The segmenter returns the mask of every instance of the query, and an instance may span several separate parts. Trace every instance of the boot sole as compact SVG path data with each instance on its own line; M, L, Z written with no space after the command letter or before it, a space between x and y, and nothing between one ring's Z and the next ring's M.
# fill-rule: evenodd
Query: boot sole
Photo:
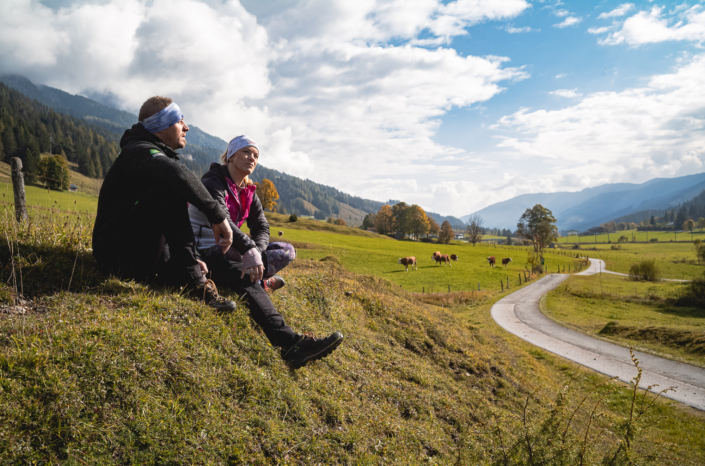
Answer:
M323 349L317 353L301 360L294 361L288 362L289 366L294 369L298 369L305 366L309 362L327 357L330 354L341 344L344 339L344 337L341 333L341 337L333 342L327 347Z

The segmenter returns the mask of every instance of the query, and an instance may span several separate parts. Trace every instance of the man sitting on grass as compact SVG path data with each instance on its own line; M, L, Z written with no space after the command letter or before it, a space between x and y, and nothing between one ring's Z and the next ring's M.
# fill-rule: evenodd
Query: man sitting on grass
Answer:
M212 223L216 243L227 252L232 242L232 232L225 212L213 199L197 176L183 165L178 163L176 150L185 147L188 128L180 108L170 98L157 96L147 100L140 109L139 122L125 132L120 142L121 152L106 175L99 194L97 215L93 233L93 254L102 270L125 278L180 286L187 285L199 300L219 311L231 311L235 309L235 302L220 297L214 284L206 279L207 267L198 258L188 212L188 204L196 205Z

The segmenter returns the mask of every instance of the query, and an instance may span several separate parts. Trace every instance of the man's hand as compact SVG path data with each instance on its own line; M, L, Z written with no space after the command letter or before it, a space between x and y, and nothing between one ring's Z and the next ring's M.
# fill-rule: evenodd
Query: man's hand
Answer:
M229 224L227 220L226 220L218 224L212 224L212 230L215 237L215 242L222 247L222 252L225 253L228 251L232 244L232 238L233 234Z
M208 268L206 264L202 261L197 259L197 261L203 276L206 276L208 273Z
M244 278L245 274L248 273L250 277L251 282L260 281L263 277L264 269L263 265L259 265L245 269L243 267L240 279Z

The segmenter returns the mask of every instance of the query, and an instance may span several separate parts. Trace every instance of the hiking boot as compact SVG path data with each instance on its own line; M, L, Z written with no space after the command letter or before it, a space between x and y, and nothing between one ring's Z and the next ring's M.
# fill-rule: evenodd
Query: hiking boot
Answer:
M329 336L324 338L318 338L305 334L301 336L297 343L287 350L282 350L282 357L285 363L295 370L302 367L309 362L324 358L339 346L342 342L344 337L340 332L335 332Z
M220 296L215 285L212 280L206 280L205 284L196 288L194 292L195 296L203 303L219 312L228 313L234 311L236 308L236 303Z
M268 279L263 280L264 288L267 293L270 293L279 289L283 287L286 283L284 279L278 275L274 275Z

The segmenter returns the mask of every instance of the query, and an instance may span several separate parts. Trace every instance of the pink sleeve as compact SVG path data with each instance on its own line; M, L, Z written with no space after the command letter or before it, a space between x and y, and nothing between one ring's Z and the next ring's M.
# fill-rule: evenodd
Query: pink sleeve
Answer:
M260 266L263 265L260 252L257 247L253 247L244 253L242 257L244 268L248 268L256 266Z

